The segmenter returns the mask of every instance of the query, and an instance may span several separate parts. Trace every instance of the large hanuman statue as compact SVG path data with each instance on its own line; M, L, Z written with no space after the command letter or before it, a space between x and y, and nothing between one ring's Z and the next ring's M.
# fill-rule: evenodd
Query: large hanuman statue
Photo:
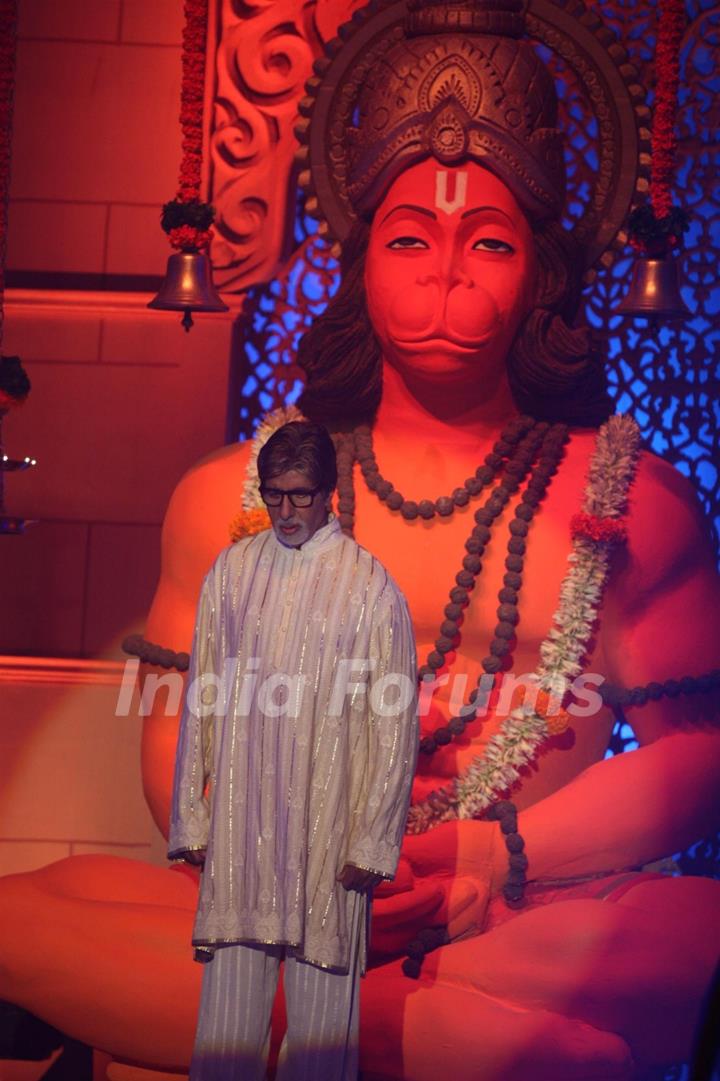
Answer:
M712 671L720 632L720 591L694 494L676 470L639 448L634 422L611 414L602 361L575 322L584 270L611 244L634 189L635 121L625 83L596 41L570 50L572 17L543 0L532 2L526 19L534 37L552 43L585 80L598 119L602 154L587 210L572 233L561 225L566 181L554 83L525 34L521 0L409 1L363 12L321 66L304 103L304 184L342 249L342 285L300 346L306 384L299 409L332 428L338 447L340 522L387 567L409 600L421 663L421 755L399 875L372 904L374 965L363 983L362 1077L434 1081L519 1081L639 1077L650 1065L686 1059L720 946L720 886L708 879L671 877L642 869L717 828L720 744ZM17 1001L71 1034L134 1061L180 1067L189 1061L199 983L189 944L197 890L195 871L153 869L128 861L85 856L1 882L3 997ZM253 529L259 516L253 453L283 416L268 418L254 445L232 445L198 465L177 486L165 522L162 576L146 628L147 638L177 652L189 649L199 587L243 501L239 531ZM145 726L142 776L157 825L166 830L177 724L159 705ZM604 759L614 720L610 702L622 701L641 746L630 754Z

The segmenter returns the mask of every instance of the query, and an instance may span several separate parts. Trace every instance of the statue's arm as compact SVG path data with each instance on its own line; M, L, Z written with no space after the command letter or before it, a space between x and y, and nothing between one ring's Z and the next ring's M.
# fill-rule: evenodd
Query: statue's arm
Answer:
M144 632L147 640L177 652L190 652L198 600L203 579L220 550L229 543L229 523L241 508L242 488L249 447L236 445L222 450L192 468L181 480L172 494L163 524L161 573ZM162 691L149 700L150 711L144 719L142 745L142 772L145 797L159 829L167 835L180 709L178 695L169 701ZM162 671L143 667L145 674L163 675Z
M637 750L595 764L562 789L522 812L519 819L534 877L566 875L636 866L678 852L719 827L717 793L720 788L720 718L717 695L702 694L661 700L628 710L627 716L642 746ZM702 518L693 490L675 470L652 456L644 454L632 494L627 552L618 560L602 612L602 650L608 679L625 688L687 675L698 676L719 666L720 622L720 585L715 568L708 525Z

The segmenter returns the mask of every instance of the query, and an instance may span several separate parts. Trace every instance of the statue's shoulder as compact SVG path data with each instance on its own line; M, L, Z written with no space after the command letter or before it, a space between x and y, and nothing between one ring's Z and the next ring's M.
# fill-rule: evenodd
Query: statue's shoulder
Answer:
M627 474L628 480L627 488L628 516L630 525L641 531L656 526L660 518L676 518L678 522L666 521L671 533L675 524L680 530L692 523L702 522L702 510L697 493L691 482L673 464L646 449L633 450L633 437L628 422L637 431L636 427L629 417L611 417L612 423L622 420L625 424L625 431L604 425L597 431L587 429L572 431L570 442L572 465L587 472L592 460L603 450L600 445L604 435L615 439L615 462L622 469L622 463L617 461L626 453L636 459Z
M196 525L203 519L211 523L221 518L225 527L241 508L244 482L251 451L249 443L237 443L216 450L193 465L179 481L171 497L165 522L179 516L182 523ZM226 528L222 536L226 544L229 538Z
M214 486L220 481L226 481L242 487L251 451L251 443L246 441L227 445L217 449L196 462L183 476L178 483L175 491L182 493L186 491L196 494Z
M672 464L650 451L642 450L639 455L635 480L630 492L629 503L629 521L640 529L648 529L662 523L663 529L671 536L708 525L698 494L691 481Z
M621 590L637 603L693 567L707 569L708 576L715 572L710 523L704 513L698 494L690 481L674 465L648 450L640 449L638 428L630 418L617 416L597 431L586 429L572 432L568 450L568 465L583 481L586 503L591 489L602 507L606 496L620 490L626 491L626 508L624 519L627 529L627 540L623 552L615 553L610 583L611 591ZM592 489L588 478L595 472Z
M704 569L714 578L714 562L711 523L705 514L697 493L691 482L675 466L651 452L643 450L639 455L635 478L629 492L627 518L628 533L627 554L628 579L633 581L635 590L646 593L691 571Z
M246 470L250 455L250 444L238 443L218 449L197 462L182 477L172 493L163 524L162 545L163 574L179 582L186 580L199 584L202 576L211 567L219 552L230 543L230 526L241 509Z

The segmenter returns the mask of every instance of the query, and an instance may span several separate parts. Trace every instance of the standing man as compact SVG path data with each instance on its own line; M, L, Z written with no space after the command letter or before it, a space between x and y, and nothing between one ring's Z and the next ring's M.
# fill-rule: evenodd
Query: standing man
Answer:
M197 958L206 958L191 1081L254 1081L264 1076L269 1044L271 1012L282 958L288 1023L277 1081L356 1081L359 979L365 968L370 891L382 880L394 877L405 824L417 748L415 645L404 597L375 557L342 532L329 507L337 476L334 446L325 428L308 422L293 422L276 431L257 456L260 490L273 526L222 551L202 586L176 761L168 856L204 866L193 938Z

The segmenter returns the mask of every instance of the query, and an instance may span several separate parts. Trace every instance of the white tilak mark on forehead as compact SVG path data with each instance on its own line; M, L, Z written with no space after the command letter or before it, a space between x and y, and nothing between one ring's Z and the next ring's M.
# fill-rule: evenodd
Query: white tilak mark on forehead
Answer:
M436 170L435 203L436 208L450 214L465 205L467 193L467 172L461 171L453 173L451 177L447 170ZM450 191L451 186L454 190Z

